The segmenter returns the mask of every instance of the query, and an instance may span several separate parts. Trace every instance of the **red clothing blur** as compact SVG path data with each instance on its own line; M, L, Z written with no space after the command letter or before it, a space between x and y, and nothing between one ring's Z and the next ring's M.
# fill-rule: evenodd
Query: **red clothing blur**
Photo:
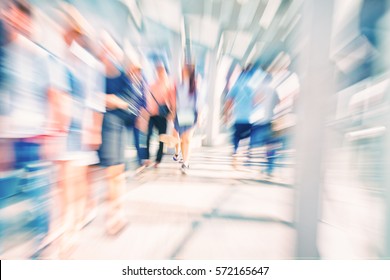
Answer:
M166 105L172 110L174 110L175 98L176 96L174 83L168 79L166 80L158 80L150 86L150 91L156 99L155 101L151 94L147 94L147 108L151 116L157 116L159 111L158 109L158 105Z

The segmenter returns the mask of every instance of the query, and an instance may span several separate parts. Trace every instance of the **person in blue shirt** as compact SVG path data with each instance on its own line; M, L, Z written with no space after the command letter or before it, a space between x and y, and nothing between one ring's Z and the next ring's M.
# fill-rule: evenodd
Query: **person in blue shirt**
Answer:
M105 49L100 56L101 60L105 67L106 77L105 86L106 84L106 111L103 118L102 133L102 142L98 152L101 166L105 168L105 172L108 188L108 204L107 223L106 225L108 234L113 235L117 233L125 227L127 223L127 218L125 217L122 200L122 195L125 185L125 140L126 122L121 116L120 111L128 109L129 104L119 97L124 91L129 89L130 83L125 73L120 70L117 65L117 58Z
M270 74L266 74L262 80L259 87L256 89L253 102L254 104L253 113L251 119L252 127L250 135L250 150L262 146L266 146L266 155L267 163L266 174L268 177L272 176L274 167L275 151L272 142L272 129L271 122L274 116L274 110L280 101L277 93L274 88L271 87L271 83L272 79Z
M140 65L132 64L127 68L127 75L129 78L131 83L132 91L135 97L137 97L137 102L140 109L140 115L136 119L134 125L132 126L134 138L134 143L137 153L137 162L139 167L142 167L142 162L145 158L140 147L140 140L143 133L140 127L141 118L142 118L145 112L146 108L146 99L145 92L146 86L144 78L142 74L142 69Z
M255 92L249 85L249 82L251 78L251 74L252 66L248 65L243 71L232 88L228 93L226 97L225 108L224 110L225 114L225 121L228 122L232 117L234 124L233 126L234 130L232 140L234 146L233 157L237 154L238 147L239 147L240 140L250 137L251 127L252 129L251 116L253 111L254 105L253 100Z
M4 66L5 54L4 49L7 43L7 32L3 21L0 17L0 132L3 132L5 130L7 123L7 116L9 112L9 101L8 94L5 88L6 84L5 65ZM11 141L5 139L0 135L0 154L4 155L0 159L0 171L5 171L11 169L12 155L10 152L12 150L11 145Z

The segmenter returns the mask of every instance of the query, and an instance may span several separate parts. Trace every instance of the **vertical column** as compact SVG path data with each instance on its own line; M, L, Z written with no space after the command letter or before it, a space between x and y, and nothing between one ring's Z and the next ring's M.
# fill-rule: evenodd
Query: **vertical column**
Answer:
M295 137L297 151L296 158L297 162L296 173L296 216L297 234L296 255L297 259L311 259L319 258L319 253L317 249L317 227L320 214L321 190L323 183L323 161L326 148L324 144L325 132L325 117L327 104L333 94L333 69L329 57L333 11L333 0L306 0L303 6L303 17L302 28L299 34L304 41L304 45L299 60L299 70L301 82L301 91L298 103L298 120Z
M389 132L390 124L390 113L388 110L384 115L386 131L384 138L384 140L382 143L382 147L378 146L378 149L382 149L384 156L384 164L383 173L382 173L384 177L382 182L383 182L382 186L384 191L384 206L385 214L384 212L385 221L385 225L384 229L385 231L383 235L384 237L384 243L383 241L384 246L379 253L381 258L390 259L390 175L389 171L390 165L390 149L389 145L390 137L390 130ZM387 104L390 105L390 97L388 97ZM387 89L387 95L390 91L390 88Z
M204 144L207 146L212 146L216 144L217 138L219 134L220 118L220 109L221 105L219 96L216 91L217 67L217 59L215 51L210 51L208 55L208 61L206 69L208 69L207 74L207 98L206 96L208 111L206 126L206 140Z
M171 68L172 75L172 79L173 77L176 82L178 80L181 74L181 68L183 57L183 47L181 43L181 39L180 36L174 35L173 34L173 39L171 44L172 58L171 63L172 69Z
M390 167L390 112L388 109L384 114L383 118L386 129L385 135L384 137L383 146L377 148L383 150L384 158L383 177L383 184L382 186L384 191L385 219L384 245L384 247L380 256L385 259L390 259L390 171L389 173ZM390 43L390 31L386 28L390 22L390 18L389 14L390 8L390 0L386 0L387 9L386 16L380 20L382 21L382 26L376 30L379 43L379 48L381 56L379 62L379 69L384 69L389 72L390 68L390 55L389 51ZM386 102L389 109L390 107L390 85L386 91ZM387 78L390 78L390 74L389 74Z

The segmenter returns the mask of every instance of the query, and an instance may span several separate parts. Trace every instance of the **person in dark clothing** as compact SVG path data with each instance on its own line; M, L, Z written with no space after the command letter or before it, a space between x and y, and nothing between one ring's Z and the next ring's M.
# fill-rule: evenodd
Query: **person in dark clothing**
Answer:
M158 135L165 134L167 129L167 120L172 120L173 118L172 113L169 113L165 116L161 114L160 110L161 106L163 106L171 110L173 106L175 97L175 90L173 82L168 78L166 71L164 66L159 64L156 68L157 72L157 79L154 84L150 88L150 93L147 97L147 109L150 115L148 126L147 145L147 158L146 165L150 165L150 153L149 155L150 147L150 140L155 126L158 130ZM162 159L163 153L164 143L160 141L156 161L154 166L157 168Z
M112 235L117 233L126 226L127 220L124 214L123 205L121 199L125 186L125 159L124 155L125 151L125 134L126 126L125 121L121 118L119 113L120 109L126 110L129 104L117 96L129 87L129 82L125 74L119 70L111 57L112 55L106 50L100 57L106 69L106 113L104 114L102 130L102 143L98 152L101 166L105 168L106 177L108 188L108 202L109 204L107 216L107 233Z

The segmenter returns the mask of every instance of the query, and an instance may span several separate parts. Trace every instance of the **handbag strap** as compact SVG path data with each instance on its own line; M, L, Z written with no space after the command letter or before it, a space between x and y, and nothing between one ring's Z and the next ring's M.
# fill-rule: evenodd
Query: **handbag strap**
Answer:
M160 107L161 105L157 100L151 90L148 89L148 91L151 95L155 101ZM165 96L164 99L166 103L166 105L168 105L166 101L166 100Z
M157 104L160 105L160 104L155 97L152 92L153 91L148 90L148 91L151 95Z

